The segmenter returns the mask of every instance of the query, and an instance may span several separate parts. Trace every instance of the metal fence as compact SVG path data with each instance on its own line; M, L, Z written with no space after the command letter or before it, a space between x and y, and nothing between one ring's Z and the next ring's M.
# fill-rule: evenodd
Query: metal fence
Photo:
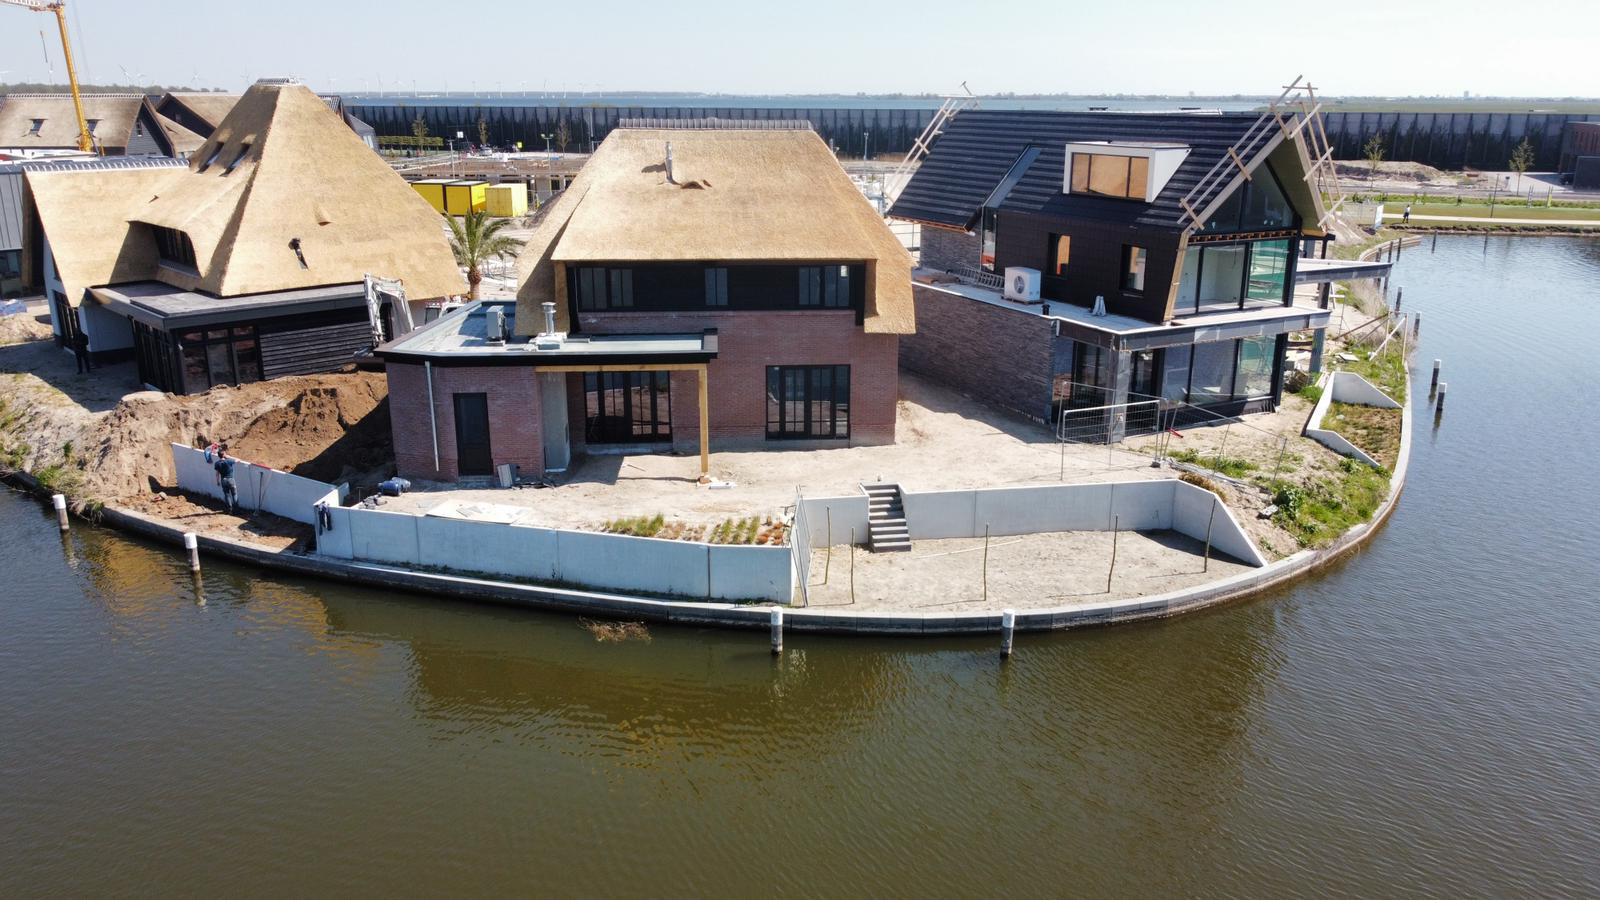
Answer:
M801 607L809 605L808 581L810 568L811 544L808 518L802 492L797 487L795 498L793 519L789 534L791 557L795 575L795 582L799 587Z
M1057 440L1068 443L1093 444L1116 443L1125 437L1152 434L1162 430L1164 418L1161 399L1153 398L1123 403L1082 408L1062 407L1057 420Z

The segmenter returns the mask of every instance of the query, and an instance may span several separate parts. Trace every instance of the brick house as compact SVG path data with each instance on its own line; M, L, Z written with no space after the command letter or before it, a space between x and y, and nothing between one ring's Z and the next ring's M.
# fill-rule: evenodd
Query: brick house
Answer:
M1137 403L1151 428L1166 420L1159 413L1180 412L1194 421L1272 409L1280 402L1293 334L1307 335L1295 355L1317 356L1329 317L1326 285L1330 280L1381 276L1388 265L1303 258L1316 246L1325 257L1330 215L1320 193L1338 189L1308 155L1300 120L1241 114L1127 114L966 110L954 118L888 213L891 217L922 224L921 256L914 292L918 331L901 342L902 365L985 401L1058 425L1089 422L1120 432ZM1321 283L1322 291L1297 300L1295 287Z
M900 336L913 332L909 257L813 131L785 122L754 128L692 122L617 129L603 142L570 187L550 206L521 254L517 301L483 301L453 312L378 350L388 368L397 465L404 476L447 481L489 474L499 464L514 463L527 475L566 471L577 453L660 451L699 452L704 473L710 449L878 444L894 441Z

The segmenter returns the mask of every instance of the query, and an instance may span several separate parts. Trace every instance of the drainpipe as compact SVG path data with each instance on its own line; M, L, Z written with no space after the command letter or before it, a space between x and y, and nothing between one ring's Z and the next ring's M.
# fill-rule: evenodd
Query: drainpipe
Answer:
M424 365L427 388L427 394L435 471L436 475L440 470L439 447L431 365L431 361L425 361Z

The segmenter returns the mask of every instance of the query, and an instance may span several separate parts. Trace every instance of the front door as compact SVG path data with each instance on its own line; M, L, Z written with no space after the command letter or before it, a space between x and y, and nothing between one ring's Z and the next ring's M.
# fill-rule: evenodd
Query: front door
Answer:
M487 406L487 394L483 393L459 393L453 395L458 471L459 476L483 476L493 474L493 469Z

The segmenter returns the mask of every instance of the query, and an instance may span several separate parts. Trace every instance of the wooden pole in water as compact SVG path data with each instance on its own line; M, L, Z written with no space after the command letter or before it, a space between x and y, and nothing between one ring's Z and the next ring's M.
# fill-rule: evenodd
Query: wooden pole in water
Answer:
M1115 517L1113 521L1113 540L1108 575L1106 593L1111 593L1117 550L1117 541L1120 528L1120 517Z
M70 528L68 511L66 499L63 494L58 493L52 495L52 504L57 516L60 531L67 532Z
M195 533L190 532L183 535L183 540L184 546L187 551L191 571L197 573L200 571L200 561L197 537Z
M781 654L783 649L783 611L781 607L773 607L770 612L770 627L771 649L774 655Z
M1203 572L1208 572L1209 568L1209 558L1211 546L1212 530L1216 509L1220 502L1220 498L1214 498L1208 519L1204 555Z
M1420 326L1421 318L1420 313L1417 313L1413 320L1413 328L1412 337L1414 342L1419 338L1420 332Z
M1441 371L1442 361L1436 358L1433 363L1431 380L1429 394L1430 398L1436 396L1438 390Z
M1015 612L1010 609L1002 610L1001 627L1001 658L1009 658L1012 653L1014 644Z
M1437 416L1442 414L1443 409L1445 405L1445 400L1447 389L1447 383L1440 382L1438 386L1435 411Z

